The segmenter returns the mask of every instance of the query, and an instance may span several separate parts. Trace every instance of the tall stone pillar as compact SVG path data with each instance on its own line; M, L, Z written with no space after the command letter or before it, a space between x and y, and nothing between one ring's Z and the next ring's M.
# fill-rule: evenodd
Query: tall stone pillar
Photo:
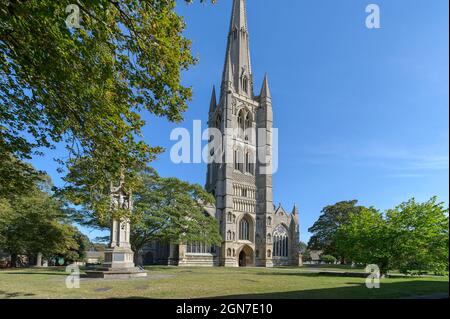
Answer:
M144 277L148 274L139 268L135 267L134 260L134 253L131 248L130 239L130 222L128 218L122 217L124 218L113 218L111 223L110 236L110 242L109 246L105 251L105 260L102 268L90 271L87 271L88 276L104 278L125 278ZM123 186L123 177L119 187L114 187L111 183L111 211L118 210L127 210L132 211L132 193L126 193Z

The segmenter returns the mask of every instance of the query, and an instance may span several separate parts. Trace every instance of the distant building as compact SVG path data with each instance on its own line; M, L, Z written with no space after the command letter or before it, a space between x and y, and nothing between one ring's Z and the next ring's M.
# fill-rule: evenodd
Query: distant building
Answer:
M105 257L104 251L100 251L90 250L86 252L86 264L102 264L104 260L104 255Z
M323 256L323 251L319 250L312 250L311 249L310 254L311 259L309 263L312 264L320 264L322 263L321 258L322 254Z

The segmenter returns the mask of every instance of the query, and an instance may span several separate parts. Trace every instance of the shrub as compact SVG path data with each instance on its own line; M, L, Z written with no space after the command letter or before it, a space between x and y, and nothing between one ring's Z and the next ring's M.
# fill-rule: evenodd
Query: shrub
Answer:
M336 263L337 260L336 257L335 257L331 255L324 255L320 257L321 261L327 264L332 264Z

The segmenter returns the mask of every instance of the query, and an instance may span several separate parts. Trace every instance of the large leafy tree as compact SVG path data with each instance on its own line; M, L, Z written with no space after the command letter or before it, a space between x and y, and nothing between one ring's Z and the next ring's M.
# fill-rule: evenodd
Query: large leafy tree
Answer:
M76 261L81 262L85 261L87 253L90 247L90 241L88 237L77 229L75 227L73 235L73 239L76 243L76 246L66 250L64 253L55 255L55 257L62 257L67 265L68 264Z
M58 1L46 0L1 0L0 13L0 158L10 169L0 171L0 186L10 181L25 178L20 160L31 157L39 147L51 147L58 142L64 142L70 155L59 159L63 167L78 158L89 159L91 171L97 183L117 179L122 170L145 164L162 149L150 146L140 139L141 129L145 123L141 115L144 110L156 115L166 117L171 121L180 121L192 94L191 89L180 84L181 73L195 62L190 51L191 42L182 35L185 25L182 18L175 13L175 0L81 0L77 1L67 0ZM65 24L70 12L64 10L73 2L80 11L80 28L70 28ZM9 156L19 160L4 162ZM92 183L88 187L95 189L96 183Z
M395 268L405 273L418 273L430 271L438 273L442 273L448 270L449 240L449 224L448 209L435 197L426 202L420 203L413 199L401 204L395 208L386 212L386 220L391 233L393 254L394 256L392 263Z
M11 265L16 267L17 255L34 255L41 253L46 258L56 255L65 255L72 251L80 250L76 240L77 229L69 224L67 219L64 205L59 201L53 198L46 192L36 187L35 186L29 194L15 197L14 200L0 199L0 247L11 254Z
M355 214L351 214L348 218L346 223L340 226L336 233L335 241L337 250L350 261L362 264L375 264L380 268L380 272L384 275L388 270L392 269L392 235L389 231L387 224L380 212L373 209L363 209Z
M357 200L345 201L339 202L333 205L326 206L322 211L321 215L317 221L308 230L312 235L307 248L314 250L322 250L325 255L332 255L336 257L340 257L341 261L345 261L345 255L343 255L337 250L335 237L338 229L348 221L350 215L357 214L367 208L357 205L358 201Z
M179 180L175 178L163 178L153 174L146 174L143 178L143 183L136 194L134 212L132 216L131 244L134 251L138 251L148 244L154 241L159 241L175 243L201 242L207 244L218 244L221 240L217 219L205 212L205 206L214 202L214 198L199 185L191 184Z
M214 198L199 185L186 183L175 178L163 178L157 175L155 171L149 169L139 174L139 182L133 195L134 202L132 211L125 216L130 219L131 227L131 239L132 249L136 252L140 251L145 245L155 241L177 243L200 242L207 244L215 244L220 243L221 239L219 231L219 226L215 217L206 213L205 208L214 202ZM107 214L104 219L99 219L95 211L89 209L79 214L77 221L88 226L103 229L109 227L111 215Z
M10 154L2 154L0 150L0 198L10 198L20 194L26 193L30 188L44 176L43 172L39 172L29 164L22 161Z
M338 249L354 262L366 264L375 264L379 266L382 273L384 274L393 269L397 269L405 273L416 273L429 272L442 273L448 271L449 235L449 225L448 212L443 203L438 202L436 197L420 204L413 199L400 205L384 214L373 210L364 210L357 214L353 214L349 217L348 222L340 227L337 233L336 240Z

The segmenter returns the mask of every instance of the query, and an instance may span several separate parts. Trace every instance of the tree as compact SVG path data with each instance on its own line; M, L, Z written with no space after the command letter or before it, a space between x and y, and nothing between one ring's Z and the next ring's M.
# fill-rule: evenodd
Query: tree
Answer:
M15 197L14 200L0 199L0 247L11 254L11 267L17 266L17 257L22 254L31 256L40 253L45 257L49 257L55 255L64 255L70 251L80 249L74 237L76 234L76 228L68 224L66 218L63 204L59 201L54 199L48 194L37 187L35 187L30 194Z
M310 255L310 250L307 250L302 254L302 258L303 262L308 262L312 260L311 253Z
M162 178L154 174L147 174L143 175L143 183L135 195L134 210L131 220L131 242L133 250L137 253L147 244L156 241L168 242L178 244L194 242L199 242L210 245L221 243L218 223L215 217L205 213L205 205L214 202L214 198L199 185L192 185L174 178Z
M147 244L157 241L176 243L199 242L210 244L220 243L221 239L217 220L213 217L205 214L205 205L214 202L214 198L199 185L193 185L174 178L161 178L154 170L148 169L139 174L139 184L135 185L136 190L133 194L133 211L123 213L122 217L129 218L131 225L131 242L133 251L137 253ZM86 226L104 229L110 226L111 214L106 214L100 220L94 210L87 209L73 215L76 221Z
M384 214L370 209L366 209L357 214L352 214L347 223L341 226L337 233L336 240L338 249L350 259L357 263L378 265L382 274L386 274L389 270L397 269L406 274L418 274L430 271L437 273L448 272L449 230L448 209L445 208L443 203L437 202L437 198L433 198L424 203L418 203L413 199L401 204L397 207L388 211Z
M345 255L352 262L363 264L376 264L380 269L381 274L386 274L392 267L392 234L390 233L385 220L380 212L373 209L363 209L357 213L349 215L346 223L340 226L336 234L335 240L337 249L341 255Z
M320 258L321 261L327 264L332 264L336 263L337 260L336 257L335 257L331 255L322 255Z
M196 63L190 51L191 42L182 35L186 25L182 18L175 13L175 0L158 1L117 0L76 1L76 9L80 10L80 28L69 28L65 22L70 14L64 11L73 1L30 0L26 1L2 0L0 14L0 161L12 156L17 160L7 161L8 170L0 172L0 185L8 185L12 175L15 181L26 177L21 161L37 153L38 148L51 147L58 142L64 142L70 155L59 159L60 165L71 165L74 158L90 159L96 180L100 182L114 180L120 173L121 169L145 164L162 150L157 147L151 147L141 140L141 130L145 122L141 116L143 110L176 122L181 120L192 94L191 89L180 84L181 72Z
M366 208L362 206L357 206L358 200L353 200L351 201L347 201L339 202L333 205L327 206L322 210L322 213L318 220L308 230L312 235L307 247L312 250L320 250L327 255L339 256L342 262L344 262L346 256L339 254L336 248L336 242L335 238L337 230L348 221L349 216L353 214L357 214Z
M299 252L302 254L304 254L306 252L307 248L307 244L301 241L300 241L298 245Z
M83 262L86 258L86 253L90 246L90 242L89 238L74 227L73 236L73 240L77 243L76 247L69 249L64 253L53 257L62 257L65 261L67 265L73 262Z
M428 201L420 204L413 199L401 204L395 208L386 212L386 219L389 229L392 234L392 248L394 257L392 263L394 267L404 273L408 273L419 274L429 272L433 272L441 274L449 271L448 270L449 240L449 224L448 209L444 207L443 203L437 201L435 196Z
M2 153L0 149L0 198L13 196L27 192L33 185L42 179L43 173L36 170L31 165L20 160L8 153Z

